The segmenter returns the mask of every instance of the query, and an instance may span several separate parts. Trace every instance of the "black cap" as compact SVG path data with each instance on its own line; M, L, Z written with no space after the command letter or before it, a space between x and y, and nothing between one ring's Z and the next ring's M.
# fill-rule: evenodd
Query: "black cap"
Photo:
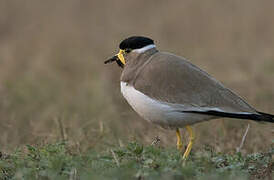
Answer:
M131 37L130 37L124 40L120 43L119 48L123 50L128 49L139 49L145 47L145 46L154 44L154 41L151 39L146 37L140 36L133 36Z

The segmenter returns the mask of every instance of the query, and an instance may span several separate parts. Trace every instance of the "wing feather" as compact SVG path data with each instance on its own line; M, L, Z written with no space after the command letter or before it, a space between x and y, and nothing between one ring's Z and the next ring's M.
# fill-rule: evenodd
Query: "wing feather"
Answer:
M182 111L186 108L189 109L193 109L201 111L218 109L223 112L232 113L246 112L251 113L257 113L255 109L248 104L239 96L227 88L207 73L183 58L173 55L173 54L157 52L151 57L150 61L139 73L137 78L132 83L137 90L154 99L164 102L180 106Z

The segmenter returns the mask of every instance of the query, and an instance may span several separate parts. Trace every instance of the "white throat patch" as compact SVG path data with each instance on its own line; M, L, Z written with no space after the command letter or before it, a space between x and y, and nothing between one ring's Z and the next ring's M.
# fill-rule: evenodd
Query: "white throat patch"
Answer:
M132 50L132 52L141 53L142 53L148 50L156 47L154 44L150 44L152 45L148 45L142 48Z

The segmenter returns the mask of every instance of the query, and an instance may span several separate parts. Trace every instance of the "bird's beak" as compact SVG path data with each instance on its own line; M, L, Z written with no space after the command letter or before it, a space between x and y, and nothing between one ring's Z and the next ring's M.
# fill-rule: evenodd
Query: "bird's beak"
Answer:
M104 64L112 63L114 61L120 60L119 59L117 55L114 56L105 61L104 60Z
M119 53L109 59L104 62L104 64L112 63L112 62L116 61L116 62L118 65L119 66L123 68L125 64L125 60L123 54L124 52L125 51L120 49Z

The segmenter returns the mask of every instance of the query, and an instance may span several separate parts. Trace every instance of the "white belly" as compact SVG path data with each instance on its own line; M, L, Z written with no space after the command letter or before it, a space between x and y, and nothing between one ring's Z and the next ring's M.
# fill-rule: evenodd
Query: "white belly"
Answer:
M175 109L166 103L153 99L144 94L137 90L133 87L124 82L121 82L121 91L123 95L127 101L138 114L145 119L149 121L160 125L163 127L169 128L182 127L202 121L208 120L214 118L211 116L204 115L200 114L184 113L178 111L178 109Z

